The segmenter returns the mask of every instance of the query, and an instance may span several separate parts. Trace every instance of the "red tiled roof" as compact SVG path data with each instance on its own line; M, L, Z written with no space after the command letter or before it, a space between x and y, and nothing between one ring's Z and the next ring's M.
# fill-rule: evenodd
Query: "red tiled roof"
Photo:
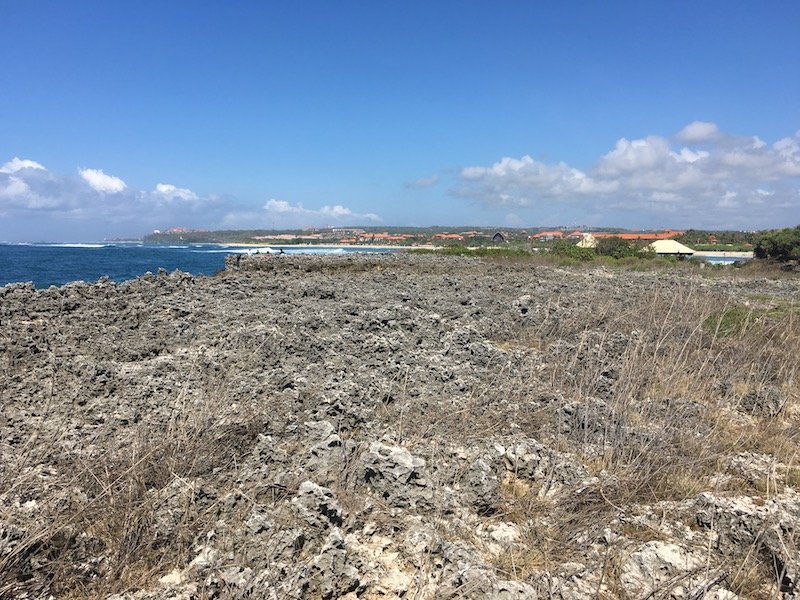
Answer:
M650 241L670 239L684 234L685 232L681 231L667 230L660 232L645 232L623 233L593 232L592 234L594 237L599 239L613 237L618 237L625 240L645 240Z

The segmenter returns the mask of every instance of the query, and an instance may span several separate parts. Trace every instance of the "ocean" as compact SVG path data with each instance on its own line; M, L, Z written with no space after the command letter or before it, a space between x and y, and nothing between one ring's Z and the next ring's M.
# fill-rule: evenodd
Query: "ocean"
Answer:
M38 288L46 288L52 285L60 286L73 281L93 282L105 276L116 282L134 279L148 272L155 273L161 267L171 272L177 269L196 275L211 275L224 267L224 258L227 254L257 252L279 252L281 248L288 254L303 253L338 254L350 252L387 252L387 250L365 247L342 248L274 246L270 248L215 245L191 245L171 246L130 243L87 243L83 244L0 244L0 286L20 282L31 282Z

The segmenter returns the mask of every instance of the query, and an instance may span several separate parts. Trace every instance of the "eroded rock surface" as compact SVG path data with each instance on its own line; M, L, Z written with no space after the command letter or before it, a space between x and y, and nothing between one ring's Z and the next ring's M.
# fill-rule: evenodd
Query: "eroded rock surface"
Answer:
M727 344L671 313L668 327L647 314L669 288L671 304L718 306L766 294L781 301L798 297L798 281L707 279L681 273L567 269L452 257L393 255L328 257L246 257L213 278L161 273L117 285L107 281L36 290L29 285L6 285L0 296L0 598L81 596L123 599L190 598L721 598L798 593L798 472L785 447L737 448L726 441L762 426L785 432L798 427L795 391L775 382L783 372L717 386L713 395L686 383L691 364L665 381L648 365L668 350L667 333L711 351ZM747 377L731 358L731 376L711 372L726 365L722 357L701 367L712 377ZM727 457L706 451L725 426ZM685 348L664 362L685 360Z

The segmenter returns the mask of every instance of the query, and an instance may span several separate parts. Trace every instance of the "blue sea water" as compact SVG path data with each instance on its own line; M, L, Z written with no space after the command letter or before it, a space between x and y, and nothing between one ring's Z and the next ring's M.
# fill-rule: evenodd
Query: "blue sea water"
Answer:
M147 272L156 273L159 267L171 272L177 269L196 275L211 275L224 267L224 258L227 254L240 253L279 251L280 247L264 248L248 248L236 246L203 245L170 246L127 243L99 243L95 244L0 244L0 286L18 282L32 282L38 288L44 288L54 285L60 286L73 281L93 282L105 276L117 282L133 279ZM316 253L337 254L356 251L363 252L386 252L382 250L360 247L351 249L282 247L287 254L304 253Z

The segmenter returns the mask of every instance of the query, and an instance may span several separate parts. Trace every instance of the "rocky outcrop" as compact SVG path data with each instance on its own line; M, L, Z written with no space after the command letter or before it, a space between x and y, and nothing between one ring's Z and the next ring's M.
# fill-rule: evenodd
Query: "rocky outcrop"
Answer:
M0 287L0 599L76 595L122 599L191 598L725 598L798 594L798 471L790 453L797 424L796 393L780 379L792 370L760 362L757 370L742 369L736 341L704 336L702 322L686 324L676 308L656 324L642 308L656 305L662 287L691 306L718 306L721 298L792 298L798 282L723 278L700 279L686 274L565 269L454 257L389 255L327 257L262 255L227 260L227 270L207 279L165 271L120 284L104 281L38 290L27 284ZM704 363L702 373L725 383L698 390L692 383L686 339L708 352L729 343L730 351ZM679 366L666 384L651 368L662 354ZM778 437L746 438L761 427ZM756 372L758 381L735 379ZM669 347L667 334L681 342Z

